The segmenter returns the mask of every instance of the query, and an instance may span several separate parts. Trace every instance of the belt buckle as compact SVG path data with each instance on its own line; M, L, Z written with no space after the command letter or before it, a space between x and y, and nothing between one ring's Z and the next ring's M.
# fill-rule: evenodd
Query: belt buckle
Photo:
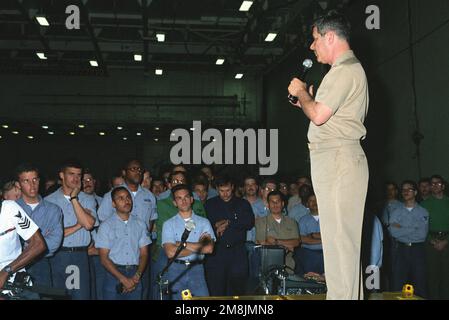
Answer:
M185 265L188 266L192 263L188 260L186 262L185 260Z

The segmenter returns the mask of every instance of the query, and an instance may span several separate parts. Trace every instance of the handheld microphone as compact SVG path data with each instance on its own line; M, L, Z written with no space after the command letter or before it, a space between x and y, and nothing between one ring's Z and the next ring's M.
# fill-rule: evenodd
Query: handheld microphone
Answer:
M181 237L181 243L185 243L186 242L189 235L191 231L195 229L196 226L194 221L191 219L192 220L188 220L185 225L185 229Z
M303 68L302 73L298 76L296 77L302 81L304 81L307 74L309 70L313 65L313 63L311 59L305 59L302 64ZM295 104L298 102L298 98L290 94L288 96L289 101Z

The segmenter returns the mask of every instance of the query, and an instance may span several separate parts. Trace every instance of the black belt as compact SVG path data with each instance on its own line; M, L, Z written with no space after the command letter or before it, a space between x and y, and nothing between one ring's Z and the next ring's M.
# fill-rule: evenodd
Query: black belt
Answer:
M62 247L61 246L60 251L69 252L86 252L88 251L88 247L86 246L82 246L80 247Z
M420 246L425 244L425 242L413 243L406 243L397 241L398 244L402 246L409 247L413 247Z
M121 265L115 264L116 267L119 268L128 270L136 268L138 268L138 265Z
M173 261L175 262L173 263L182 264L186 266L201 264L203 264L203 260L196 260L194 261L182 260L177 259Z

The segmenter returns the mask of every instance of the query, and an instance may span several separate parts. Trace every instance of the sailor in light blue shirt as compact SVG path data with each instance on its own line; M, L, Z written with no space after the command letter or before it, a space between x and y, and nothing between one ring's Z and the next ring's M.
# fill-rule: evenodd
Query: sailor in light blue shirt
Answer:
M416 202L416 197L418 193L418 188L414 181L408 180L401 183L401 192L404 203L390 214L389 224L388 228L393 239L392 280L392 291L400 291L404 284L408 283L414 285L417 296L426 297L427 293L427 275L425 262L426 258L426 241L429 225L429 212Z
M383 255L383 230L382 225L380 219L376 216L374 214L373 229L371 243L370 265L379 267L380 268L382 267Z
M54 204L42 199L38 192L40 183L39 170L35 167L29 164L20 164L15 171L17 184L21 191L21 198L16 201L17 203L38 226L45 240L47 247L45 257L41 257L34 262L27 270L33 278L33 283L36 285L51 287L52 285L50 259L62 244L63 234L63 214L60 208Z
M63 213L64 235L65 235L62 246L57 252L52 260L52 267L53 283L56 288L66 288L67 278L72 274L66 272L68 267L76 266L79 271L79 286L68 289L69 293L73 299L79 299L83 300L90 299L90 280L89 265L87 249L91 242L91 236L90 232L98 222L96 215L96 205L94 199L90 196L81 191L82 166L77 161L69 160L64 163L60 170L59 175L62 181L62 186L44 199L60 207Z
M151 240L146 235L146 226L144 222L134 215L129 215L129 219L126 221L122 220L115 212L111 217L101 223L96 236L96 247L109 249L109 257L115 264L122 265L139 265L140 248L151 244Z
M398 241L404 243L421 243L425 241L428 233L429 219L428 211L422 207L416 202L415 206L408 208L403 204L391 213L389 223L389 230L393 238Z
M131 188L126 183L120 186L125 187L131 194L133 198L133 208L131 214L136 216L141 220L145 222L148 229L151 222L157 219L156 199L152 193L148 190L144 188L139 185L136 192L131 191ZM104 196L98 211L100 221L104 221L110 217L115 211L112 205L111 192L107 192Z
M131 193L124 187L118 187L113 189L111 195L116 212L101 224L96 239L96 246L99 250L101 262L108 272L105 274L103 286L103 298L107 300L138 300L142 299L143 288L142 277L148 263L148 246L152 241L147 235L147 225L137 217L130 214L133 206ZM117 286L121 286L119 294Z
M136 216L144 222L150 232L152 224L158 217L155 197L148 189L141 187L140 182L142 179L143 167L139 160L130 160L125 166L123 171L125 182L122 186L126 188L131 194L133 198L133 208L131 214ZM112 204L111 192L107 192L104 196L98 211L98 214L100 221L104 221L110 217L115 211Z
M63 215L64 228L72 227L78 223L78 220L71 202L70 201L70 196L64 194L62 188L62 187L43 199L56 205L62 209ZM91 235L90 231L84 228L80 228L79 230L65 237L62 246L65 247L81 247L90 245L91 239ZM78 195L79 204L85 209L88 209L91 216L95 219L94 226L98 226L99 224L96 213L96 204L93 197L82 192L81 191Z
M172 188L174 202L179 210L178 214L168 220L163 224L162 235L162 245L169 259L175 259L168 270L167 276L172 299L181 300L181 290L189 289L194 296L208 296L209 294L205 278L203 263L204 255L212 253L214 246L215 236L211 225L208 219L195 215L192 210L193 196L189 187L181 184ZM181 244L182 236L189 225L191 229L185 244ZM175 253L180 249L179 257L175 257Z
M309 214L311 214L310 213L309 209L302 204L300 203L295 204L292 209L288 212L288 216L297 222L298 226L300 226L300 222L301 218Z
M52 257L62 244L63 234L63 214L60 208L54 204L45 200L38 196L38 202L35 204L29 204L24 201L23 194L22 190L22 197L16 201L22 208L38 226L46 242L48 251L45 257Z
M305 236L309 235L313 233L320 233L320 230L319 219L318 215L313 215L309 213L300 218L299 223L299 227L301 236ZM302 248L307 248L313 250L322 250L322 244L320 243L318 244L302 244Z

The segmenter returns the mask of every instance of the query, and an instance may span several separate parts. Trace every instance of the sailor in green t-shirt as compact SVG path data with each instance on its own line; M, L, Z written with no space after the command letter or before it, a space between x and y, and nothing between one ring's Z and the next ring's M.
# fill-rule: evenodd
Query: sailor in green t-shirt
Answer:
M432 196L420 204L429 211L429 234L427 242L427 262L429 299L449 299L449 249L448 245L449 227L449 197L444 195L445 185L444 179L438 175L431 176L431 186Z

